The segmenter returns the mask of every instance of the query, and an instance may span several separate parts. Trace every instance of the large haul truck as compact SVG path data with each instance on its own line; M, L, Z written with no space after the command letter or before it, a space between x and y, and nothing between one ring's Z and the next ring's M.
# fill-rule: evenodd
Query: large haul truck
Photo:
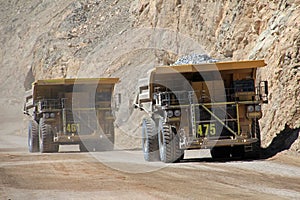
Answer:
M112 99L115 85L119 79L117 78L82 78L80 79L60 79L38 80L32 84L32 89L26 92L24 109L24 113L30 116L28 128L28 146L30 152L58 152L59 145L74 144L79 144L80 150L85 151L112 150L114 145L114 120Z
M258 121L262 116L261 104L268 102L268 86L266 81L260 81L256 80L256 74L257 68L262 67L266 65L263 60L256 60L252 61L222 62L197 64L193 65L165 66L157 67L150 71L147 78L140 79L138 86L138 95L135 103L135 107L147 113L148 117L144 118L142 122L142 147L146 161L155 161L160 160L164 162L175 162L183 158L184 154L184 150L197 149L210 149L213 158L218 159L236 157L245 158L258 158L260 154L260 148L261 142L259 122Z

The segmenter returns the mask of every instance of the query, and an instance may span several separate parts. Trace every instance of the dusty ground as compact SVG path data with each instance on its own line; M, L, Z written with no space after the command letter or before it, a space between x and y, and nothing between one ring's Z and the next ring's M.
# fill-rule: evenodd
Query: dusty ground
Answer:
M169 165L159 163L144 163L140 150L130 151L118 151L98 153L80 153L77 146L61 146L60 153L50 154L28 153L25 134L19 134L18 123L22 120L21 116L15 114L15 123L12 114L1 117L0 142L0 199L122 199L265 199L300 199L300 166L299 153L283 152L267 160L249 161L236 161L220 162L212 161L208 152L190 151L183 162Z

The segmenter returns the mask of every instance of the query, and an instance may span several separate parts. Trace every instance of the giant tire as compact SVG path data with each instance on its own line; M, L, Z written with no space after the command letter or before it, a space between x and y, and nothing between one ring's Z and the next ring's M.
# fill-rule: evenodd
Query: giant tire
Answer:
M28 146L29 152L39 152L39 136L38 127L39 127L37 122L34 120L30 120L28 126Z
M167 163L171 163L176 162L183 158L184 156L184 151L179 148L179 141L180 141L179 137L176 133L176 129L170 125L167 124L160 121L159 126L158 136L160 157L161 161Z
M47 153L54 152L58 152L59 146L53 142L53 132L51 126L51 125L45 123L45 121L42 117L40 120L39 127L39 141L40 146L39 146L41 154L42 153Z
M144 157L145 160L150 162L153 161L159 161L160 159L158 144L158 137L157 132L155 127L155 123L152 119L146 118L144 118L142 124L142 146Z

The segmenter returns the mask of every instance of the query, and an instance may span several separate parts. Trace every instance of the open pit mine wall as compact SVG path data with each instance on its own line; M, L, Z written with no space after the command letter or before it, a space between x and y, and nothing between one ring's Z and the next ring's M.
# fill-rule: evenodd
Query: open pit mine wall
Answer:
M262 140L265 147L276 142L276 138L281 138L285 144L274 144L283 148L287 148L293 143L292 149L300 151L299 135L300 127L300 16L300 1L279 0L271 1L265 0L261 1L251 0L248 1L228 0L217 1L213 0L199 0L195 1L179 0L160 0L154 1L144 0L140 0L136 5L135 13L136 17L135 26L148 26L173 29L188 35L203 45L212 57L223 59L241 60L246 59L264 59L268 66L258 71L258 79L264 80L268 80L270 93L269 98L269 104L263 106L264 115L260 122L262 130ZM297 141L293 142L297 137Z

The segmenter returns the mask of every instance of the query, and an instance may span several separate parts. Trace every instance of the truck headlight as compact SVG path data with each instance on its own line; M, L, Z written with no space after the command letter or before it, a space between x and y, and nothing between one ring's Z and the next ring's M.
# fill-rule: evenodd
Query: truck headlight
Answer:
M255 111L258 112L262 111L261 110L261 106L260 105L256 105L255 107Z
M50 113L50 118L55 118L55 113Z
M179 110L175 110L174 113L175 117L179 117L181 115L181 111Z
M170 118L173 117L174 114L172 110L168 110L167 112L167 116Z
M44 118L48 119L50 115L48 114L50 113L44 113Z
M247 107L247 111L249 112L253 112L254 110L254 106L251 105Z

